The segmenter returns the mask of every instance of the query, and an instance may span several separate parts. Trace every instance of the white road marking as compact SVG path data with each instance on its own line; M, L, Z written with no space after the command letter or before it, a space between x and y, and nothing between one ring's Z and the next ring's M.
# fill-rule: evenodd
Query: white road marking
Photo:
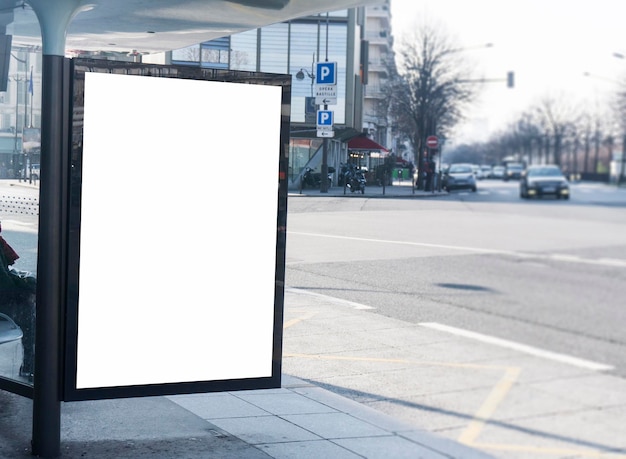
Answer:
M575 255L559 254L524 253L522 252L484 248L425 243L414 242L354 237L303 232L289 231L289 234L334 239L351 240L355 241L402 245L418 247L438 248L461 251L479 253L504 255L527 259L539 259L573 263L587 264L626 268L626 260L601 258L597 259L583 258Z
M567 364L581 368L596 371L606 371L613 370L614 366L599 363L563 354L553 352L530 346L524 344L466 330L437 323L432 322L428 323L421 323L418 325L428 328L453 334L457 336L465 337L489 344L491 344L510 349L545 359Z
M376 308L362 304L325 295L301 289L286 287L285 290L287 292L291 292L299 294L303 294L312 296L317 297L329 302L343 306L346 306L354 309L363 310L372 310Z

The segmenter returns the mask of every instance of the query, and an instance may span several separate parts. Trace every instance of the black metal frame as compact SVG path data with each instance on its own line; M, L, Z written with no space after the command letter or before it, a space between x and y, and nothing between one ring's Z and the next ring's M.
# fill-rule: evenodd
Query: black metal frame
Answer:
M69 217L67 305L65 329L65 361L62 394L63 401L70 401L211 392L273 388L280 387L281 375L283 311L285 267L288 150L290 121L291 75L284 75L195 68L172 65L158 65L84 59L75 59L72 63L73 75L71 92L73 103L69 113L73 113L73 127L69 184ZM280 143L277 147L279 157L279 169L277 202L278 208L275 280L272 367L272 377L206 381L183 382L168 384L152 384L132 386L78 389L76 383L77 358L79 265L82 138L82 107L84 100L84 80L86 72L101 72L169 78L175 78L282 86L282 106Z

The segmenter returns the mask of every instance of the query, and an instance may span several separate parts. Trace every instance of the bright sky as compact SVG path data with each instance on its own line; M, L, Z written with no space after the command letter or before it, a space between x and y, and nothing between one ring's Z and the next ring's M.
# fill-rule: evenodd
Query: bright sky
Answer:
M545 96L566 97L571 101L584 100L585 107L590 109L596 104L604 107L608 105L608 95L618 87L614 81L626 76L626 60L613 57L614 52L626 54L626 2L617 0L391 0L392 30L397 45L421 23L441 24L461 48L467 47L467 57L476 64L476 77L505 79L508 71L515 71L515 89L508 89L505 82L484 84L480 99L472 112L471 121L466 123L459 134L466 140L484 140L488 132L497 130ZM487 43L494 43L492 48L476 48ZM586 71L593 76L583 76Z

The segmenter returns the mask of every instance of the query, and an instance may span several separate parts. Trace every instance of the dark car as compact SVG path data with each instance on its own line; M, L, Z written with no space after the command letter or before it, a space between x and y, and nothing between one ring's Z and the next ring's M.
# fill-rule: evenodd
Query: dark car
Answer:
M442 188L447 191L450 191L456 189L468 189L474 192L477 190L476 177L471 164L459 163L449 165L442 178Z
M559 167L555 165L539 165L535 166L530 166L525 170L520 181L520 197L525 199L534 197L553 196L557 198L569 199L570 195L569 185L568 181L562 173Z
M519 163L510 163L505 166L504 177L505 182L512 179L516 179L514 180L520 179L525 168L523 164Z

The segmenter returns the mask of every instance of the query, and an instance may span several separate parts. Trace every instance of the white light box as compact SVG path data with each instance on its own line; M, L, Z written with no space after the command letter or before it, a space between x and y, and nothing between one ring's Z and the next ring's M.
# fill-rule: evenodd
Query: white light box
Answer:
M76 265L76 289L75 320L68 322L77 335L70 348L70 384L65 386L69 399L100 398L279 386L284 268L284 229L286 195L281 190L281 146L285 141L285 87L282 83L235 81L151 76L87 71L74 92L75 100L83 101L81 155L73 165L72 178L80 176L80 226L70 261ZM74 120L81 111L74 106ZM205 79L207 72L198 72Z

